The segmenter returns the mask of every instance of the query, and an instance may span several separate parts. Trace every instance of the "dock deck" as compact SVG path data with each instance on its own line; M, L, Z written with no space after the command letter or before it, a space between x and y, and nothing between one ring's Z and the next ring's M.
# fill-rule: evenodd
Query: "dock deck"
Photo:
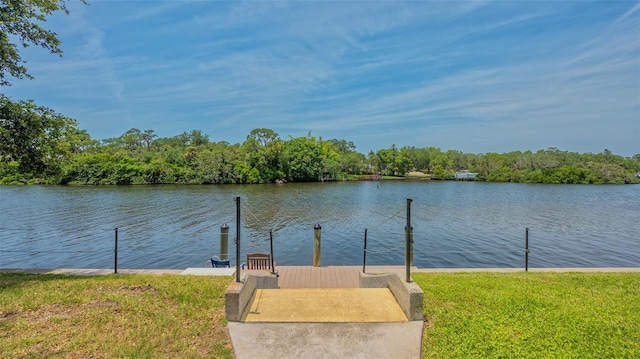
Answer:
M277 268L279 276L278 280L278 284L280 288L340 288L357 288L359 285L359 268L352 266L334 266L324 267L302 266L284 266Z

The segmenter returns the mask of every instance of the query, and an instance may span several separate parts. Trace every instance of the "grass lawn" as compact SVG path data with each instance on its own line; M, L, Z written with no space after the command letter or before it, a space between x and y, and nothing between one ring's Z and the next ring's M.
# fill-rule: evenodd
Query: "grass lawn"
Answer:
M233 358L232 351L226 327L224 308L224 292L233 278L166 275L116 275L89 277L58 275L33 275L0 273L0 358Z
M412 274L413 278L425 293L424 310L427 321L423 344L424 357L433 358L640 358L640 273L515 273Z
M116 275L89 277L0 273L0 358L233 358L224 315L224 291L233 278L165 275ZM427 321L423 343L424 358L640 358L640 273L430 273L412 275L425 293L425 316Z

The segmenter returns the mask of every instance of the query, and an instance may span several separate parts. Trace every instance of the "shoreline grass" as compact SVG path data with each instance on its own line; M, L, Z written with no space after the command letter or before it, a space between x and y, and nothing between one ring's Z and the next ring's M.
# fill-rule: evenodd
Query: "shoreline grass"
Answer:
M115 275L88 277L15 273L0 273L0 358L78 358L233 358L233 351L227 331L224 313L224 292L234 278L167 275ZM475 273L414 273L413 278L425 293L425 331L423 339L423 357L435 358L640 358L640 273Z
M424 291L426 326L423 342L424 357L435 358L640 358L640 273L515 273L478 273L414 274L413 278Z
M89 277L61 275L9 274L0 272L0 358L229 358L233 358L224 312L224 292L231 281L230 277L205 277L166 275L116 275Z

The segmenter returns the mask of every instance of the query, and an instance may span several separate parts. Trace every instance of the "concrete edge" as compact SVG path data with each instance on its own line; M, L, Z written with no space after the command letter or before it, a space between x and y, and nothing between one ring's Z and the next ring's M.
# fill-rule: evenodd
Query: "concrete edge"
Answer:
M206 276L231 276L235 274L235 268L199 268L188 268L181 272L180 275L185 275Z
M245 311L251 300L256 289L278 289L278 279L277 275L269 273L247 273L241 282L232 282L225 292L225 313L228 321L241 321Z
M63 274L81 276L97 276L112 275L116 274L113 269L103 269L81 268L59 268L55 269L39 268L0 268L0 273L16 273L39 274ZM153 275L178 275L182 273L183 269L119 269L117 273L119 275L152 274Z
M360 272L359 285L362 288L387 288L390 290L409 321L424 321L424 316L423 312L424 306L424 294L421 288L413 281L408 283L402 280L399 275L394 273L378 274L370 274Z

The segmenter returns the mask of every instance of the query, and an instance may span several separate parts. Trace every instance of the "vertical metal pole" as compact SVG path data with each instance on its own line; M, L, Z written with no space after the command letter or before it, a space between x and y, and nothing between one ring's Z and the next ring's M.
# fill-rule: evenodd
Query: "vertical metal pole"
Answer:
M115 233L115 239L114 258L114 274L117 274L118 260L118 229L117 227L114 229Z
M529 228L526 228L525 235L525 271L528 271L529 251Z
M367 234L368 230L369 229L365 228L364 237L364 241L363 266L363 273L365 273L366 267L367 246Z
M410 265L413 266L414 264L414 242L413 227L410 227L410 245L411 243L410 252Z
M405 250L405 255L406 277L406 281L407 283L411 282L410 271L410 254L412 250L411 247L410 233L411 227L411 205L412 199L407 197L407 213L406 222L407 220L405 231L405 239L406 243Z
M273 242L273 232L270 228L269 232L270 238L270 251L271 265L272 273L275 274L274 261Z
M229 228L227 224L226 223L221 226L220 231L220 259L223 260L228 260L228 246Z
M236 245L236 282L240 282L240 253L241 238L240 235L240 211L241 201L239 196L235 198L236 206L236 237L235 241Z
M321 263L321 228L320 224L316 224L314 227L314 245L313 262L313 266L316 267L320 267Z
M411 247L409 251L409 261L411 266L413 266L414 263L413 258L413 227L411 227L411 229L409 233L409 243L411 243ZM405 262L407 259L405 255L405 257ZM405 230L406 232L406 228L405 226ZM406 256L406 252L405 250L405 254Z

